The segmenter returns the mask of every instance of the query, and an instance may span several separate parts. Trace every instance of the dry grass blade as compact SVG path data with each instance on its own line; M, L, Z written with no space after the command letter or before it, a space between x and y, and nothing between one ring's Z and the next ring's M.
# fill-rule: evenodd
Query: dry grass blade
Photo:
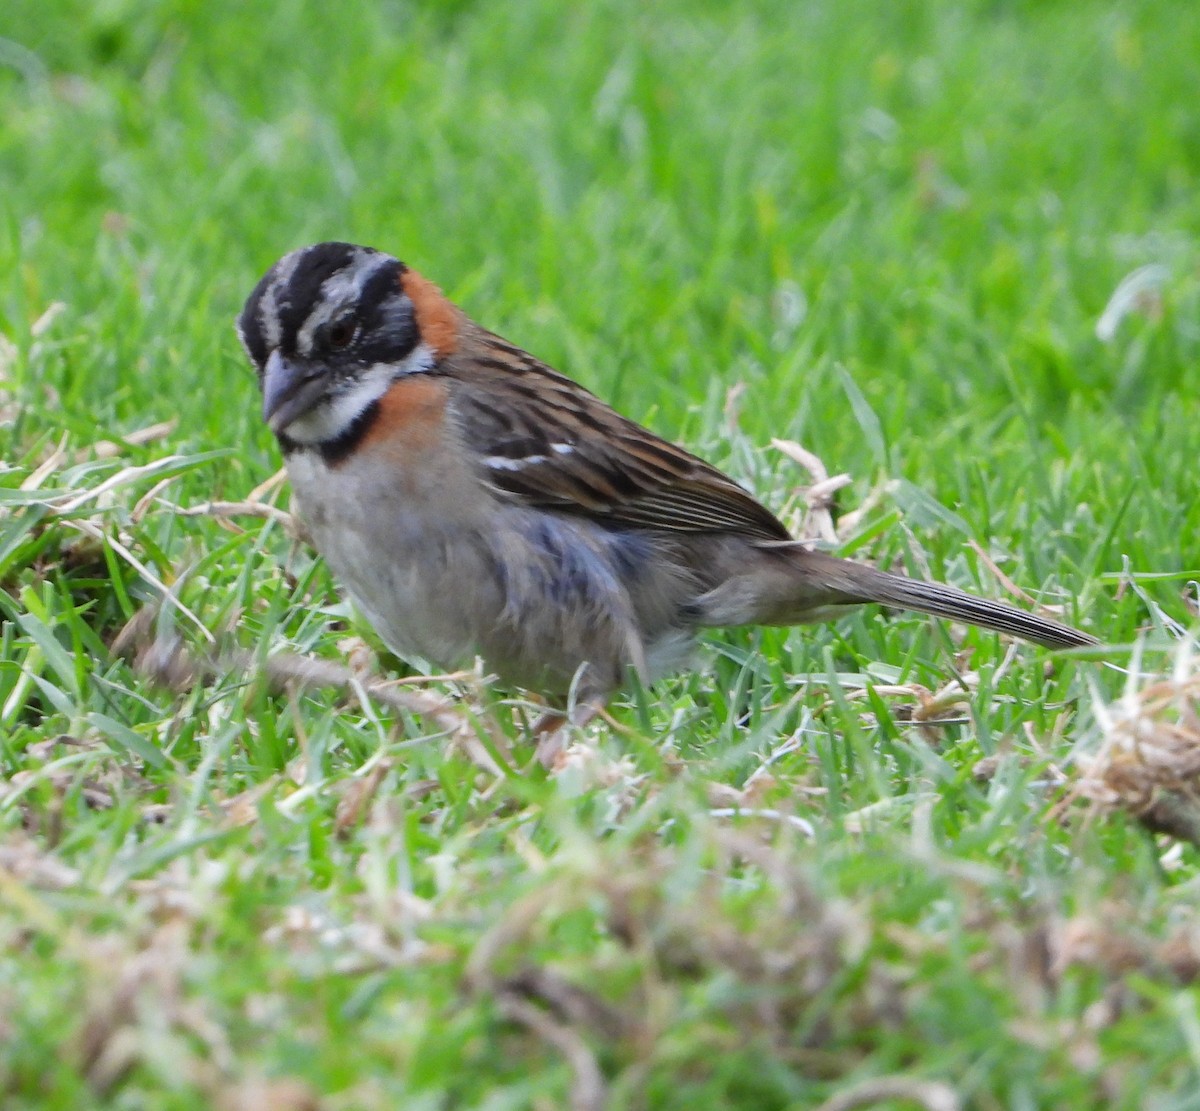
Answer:
M245 500L254 503L260 502L269 494L281 487L287 481L287 472L285 467L282 467L252 490Z
M711 818L726 818L755 819L788 825L802 833L809 838L814 838L816 834L813 825L802 817L772 808L719 807L707 811Z
M841 1093L835 1095L818 1106L817 1111L853 1111L858 1108L875 1107L890 1101L903 1101L917 1104L928 1111L958 1111L963 1106L956 1092L949 1085L940 1082L924 1081L902 1076L892 1076L866 1080Z
M23 491L34 491L40 488L49 476L57 471L66 460L65 446L68 438L64 436L60 441L58 447L33 471L20 484L19 489Z
M281 1078L258 1078L242 1081L217 1092L214 1098L215 1111L318 1111L322 1106L321 1100L306 1083L298 1079L285 1077Z
M814 483L802 491L807 507L804 520L799 530L799 537L805 539L819 539L833 544L837 542L838 536L831 512L837 491L851 484L852 480L848 474L840 474L830 477L822 459L794 441L772 439L772 446L803 467L812 475Z
M51 301L46 308L33 322L30 327L30 333L33 338L40 338L49 332L58 318L67 311L68 307L66 303L60 300Z
M224 501L208 502L189 507L167 506L177 515L186 517L201 516L209 516L224 519L247 516L261 518L274 521L282 525L290 536L302 536L303 532L293 514L267 503L247 500L249 501Z
M1093 755L1076 755L1081 774L1065 803L1081 796L1105 811L1123 810L1133 815L1153 832L1165 833L1200 846L1200 676L1190 644L1180 649L1171 677L1145 675L1141 672L1139 651L1131 662L1127 692L1114 704L1105 704L1097 694L1094 698L1094 714L1101 740Z
M106 544L140 574L147 583L157 592L167 604L187 618L210 643L215 643L215 638L196 614L176 597L171 589L140 560L117 538L106 533L91 522L82 519L64 521L68 526L84 534L102 545Z
M450 698L427 691L397 688L388 682L364 677L347 666L327 661L281 651L262 663L262 670L269 680L280 686L291 680L302 686L342 689L362 700L367 696L395 710L414 713L432 722L455 742L462 744L471 757L491 774L502 777L506 772L480 742L476 727L466 710ZM256 656L248 652L226 656L222 662L249 671L258 667ZM513 760L497 736L491 736L492 741L504 761L511 766Z
M973 539L968 539L967 543L1001 585L1011 596L1048 615L1061 618L1065 607L1048 605L1031 596L1006 575L979 544Z
M548 969L532 966L504 980L494 989L501 994L517 995L546 1009L562 1022L592 1030L611 1038L617 1038L627 1034L630 1024L622 1014L599 998Z
M178 425L178 419L172 419L152 424L123 435L117 440L101 440L76 453L76 458L81 460L90 457L105 459L115 457L130 447L142 446L164 439L172 434Z
M159 500L159 495L168 487L179 479L181 475L169 475L158 482L136 502L130 514L130 518L133 523L140 525L152 505Z
M844 693L848 700L857 701L865 700L871 695L886 699L905 699L916 703L913 707L895 711L897 720L909 720L918 724L945 724L950 714L955 722L961 720L959 712L963 706L968 706L979 685L979 675L969 672L957 676L935 692L918 683L868 685L849 689Z
M263 660L255 653L239 648L206 655L191 649L178 635L157 633L154 609L139 610L113 642L112 651L130 659L138 670L174 690L188 689L203 677L214 677L230 671L264 676L274 689L338 689L351 695L366 707L370 698L394 710L415 714L434 724L486 771L500 778L508 773L492 752L511 768L513 759L498 729L489 730L490 749L480 741L479 725L462 705L452 699L430 691L399 688L393 683L372 678L346 665L281 651Z
M521 999L543 1012L549 1012L557 1021L583 1027L609 1038L619 1038L631 1032L634 1025L626 1016L591 992L567 980L556 972L523 961L520 970L510 975L497 975L496 968L506 962L513 952L525 950L541 919L551 909L559 892L553 886L533 891L515 904L478 942L468 961L466 980L474 994Z
M837 531L839 540L853 536L868 516L876 510L894 491L896 484L894 480L884 480L871 489L866 496L856 508L842 515L837 522Z
M518 1023L562 1054L572 1071L571 1104L572 1111L602 1111L607 1101L607 1085L596 1058L583 1039L574 1029L562 1023L527 999L513 992L501 992L497 997L497 1004L502 1014L511 1021Z
M868 938L866 922L843 901L824 898L784 845L795 842L785 828L766 845L756 832L736 830L705 820L702 829L707 847L704 867L682 869L675 850L646 841L616 869L604 851L554 873L507 907L477 944L468 962L465 980L476 996L525 1002L509 1013L548 1042L565 1028L606 1042L639 1047L652 1056L675 1037L668 1025L690 986L711 973L737 985L721 1006L724 1021L750 1038L819 1052L834 1036L828 994L862 955ZM620 949L602 967L564 955L555 944L558 924L579 914L597 915L597 925ZM735 875L771 896L751 919L730 911L728 881ZM901 1005L882 978L871 1006L889 1009ZM564 967L562 972L533 962L540 955ZM564 1054L579 1049L574 1040L555 1044ZM613 967L624 967L629 975L612 977Z
M381 759L374 763L364 775L351 781L338 803L334 823L334 833L340 839L347 839L361 823L381 785L392 767L391 760Z
M44 890L66 890L76 885L80 879L80 873L47 851L35 840L19 833L9 833L0 848L0 889L8 899L13 893L8 887L9 882Z
M1102 907L1096 914L1081 914L1055 925L1048 933L1050 957L1049 972L1055 983L1062 980L1069 968L1077 966L1098 970L1114 985L1121 985L1131 974L1157 981L1166 981L1175 986L1192 985L1200 976L1200 933L1194 925L1182 924L1165 938L1148 936L1131 923L1130 907L1112 904Z
M584 1026L610 1039L621 1036L629 1025L621 1014L598 997L549 970L526 964L517 974L497 976L495 970L511 949L525 947L539 920L555 900L556 890L550 885L530 893L482 937L469 959L466 978L474 994L492 996L504 1017L519 1024L562 1055L572 1070L571 1108L575 1111L598 1111L606 1105L607 1085L598 1063L577 1027Z
M228 1064L233 1055L222 1030L189 1003L185 996L185 967L188 959L186 923L173 919L155 931L139 950L103 954L105 976L96 976L95 992L76 1042L75 1055L81 1071L98 1099L110 1093L147 1053L152 1028L186 1030L206 1044L215 1062ZM184 1068L193 1062L180 1062Z
M160 475L163 471L184 466L192 462L188 457L179 455L169 455L143 465L124 467L96 486L61 500L52 499L52 512L62 515L73 513L89 503L97 501L116 490L135 483L143 479Z

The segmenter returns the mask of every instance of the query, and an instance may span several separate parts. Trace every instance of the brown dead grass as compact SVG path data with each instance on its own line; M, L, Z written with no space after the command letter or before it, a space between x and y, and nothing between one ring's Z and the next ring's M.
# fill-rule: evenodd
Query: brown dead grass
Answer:
M1132 660L1125 696L1113 703L1106 703L1097 695L1093 701L1095 733L1080 743L1076 758L1078 775L1059 811L1082 799L1091 804L1093 813L1127 812L1153 832L1166 834L1200 846L1200 670L1190 646L1182 647L1170 676L1141 672L1139 653Z

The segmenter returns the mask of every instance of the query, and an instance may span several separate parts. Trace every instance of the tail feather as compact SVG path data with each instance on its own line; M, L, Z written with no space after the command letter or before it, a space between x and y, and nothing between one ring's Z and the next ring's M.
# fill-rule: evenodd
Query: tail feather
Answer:
M1009 604L980 598L948 585L888 573L860 563L804 548L779 546L773 552L785 555L787 571L782 581L777 578L768 613L759 613L753 619L779 625L828 618L828 606L869 603L930 614L1009 634L1052 648L1071 648L1099 644L1097 638L1062 623L1021 610Z
M868 596L862 599L960 621L1016 636L1052 648L1082 647L1099 643L1095 637L1059 622L1036 615L1007 604L977 597L949 585L912 579L875 571L867 581L872 588Z

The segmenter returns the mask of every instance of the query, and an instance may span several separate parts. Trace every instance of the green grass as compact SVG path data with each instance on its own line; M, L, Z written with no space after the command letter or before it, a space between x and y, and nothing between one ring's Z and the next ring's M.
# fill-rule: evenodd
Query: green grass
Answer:
M468 682L441 719L295 681L280 689L231 652L344 658L349 635L378 644L341 603L325 569L276 522L182 515L179 509L244 497L279 466L231 321L256 278L283 251L327 237L387 248L431 276L475 316L656 428L728 468L798 525L807 475L768 444L795 439L855 482L838 496L843 514L876 499L844 537L843 553L1004 595L972 540L1008 575L1114 646L1103 659L1122 666L1145 633L1145 669L1170 671L1173 623L1192 627L1200 565L1195 399L1200 393L1200 113L1194 91L1200 27L1188 2L683 3L344 5L6 0L0 33L0 1096L6 1108L503 1108L845 1107L877 1077L934 1085L872 1106L1200 1108L1199 861L1131 820L1060 802L1100 737L1093 706L1125 689L1120 669L1006 645L993 635L870 610L818 629L740 631L712 638L693 673L629 696L561 778L528 771L524 708ZM1095 325L1123 277L1153 263L1164 276L1104 343ZM919 725L894 687L936 690L973 675L950 723ZM137 664L113 642L149 606L159 655ZM162 420L179 423L143 445L118 441ZM224 664L182 675L214 641Z

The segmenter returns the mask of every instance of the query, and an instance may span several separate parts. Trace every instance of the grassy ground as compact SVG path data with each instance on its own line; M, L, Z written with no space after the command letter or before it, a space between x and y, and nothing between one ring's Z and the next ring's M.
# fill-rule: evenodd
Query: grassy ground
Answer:
M1193 624L1200 527L1195 399L1200 390L1200 113L1194 93L1200 26L1187 3L683 3L340 5L6 0L0 31L0 1087L5 1108L226 1108L1121 1107L1200 1108L1200 873L1194 848L1152 835L1111 803L1138 798L1088 762L1121 731L1103 710L1125 690L1130 645L1145 633L1144 673L1170 672L1176 633ZM241 501L279 466L230 323L253 281L284 250L335 236L388 248L436 279L477 317L736 474L800 528L810 476L769 441L796 440L854 483L839 494L841 551L1003 597L1001 573L1115 646L1098 659L1070 659L912 617L865 612L820 629L737 632L712 639L695 673L630 697L555 781L527 769L526 708L469 680L395 695L315 682L296 656L397 672L282 520L186 514L214 499ZM1123 278L1145 266L1143 289L1099 322ZM1168 691L1179 741L1191 737L1186 693ZM1134 706L1151 739L1161 706Z

